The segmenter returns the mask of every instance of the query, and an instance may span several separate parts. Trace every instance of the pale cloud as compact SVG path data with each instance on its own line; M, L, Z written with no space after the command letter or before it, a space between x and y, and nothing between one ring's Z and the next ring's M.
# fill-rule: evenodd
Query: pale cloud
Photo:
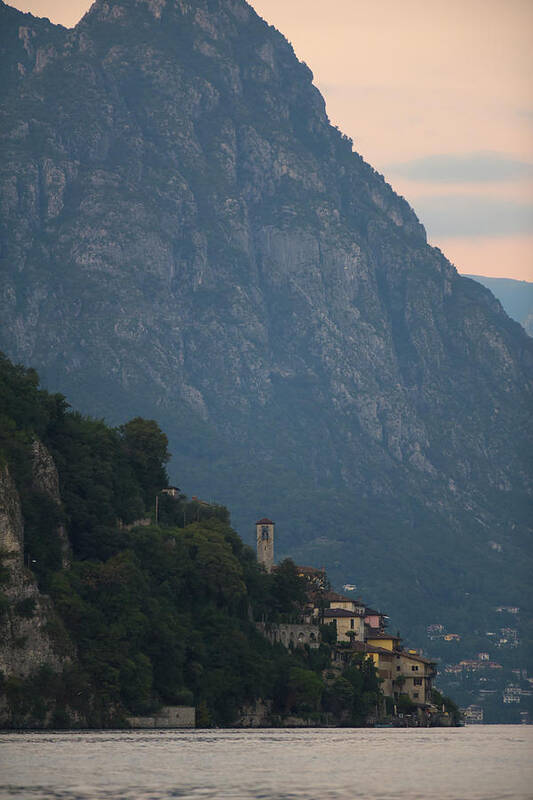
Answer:
M436 154L398 164L392 164L387 167L387 172L410 179L408 180L441 183L462 183L504 181L527 178L533 176L533 164L521 161L506 154L494 152L478 152L461 154Z
M426 228L430 237L464 236L503 236L533 233L533 204L525 204L491 197L479 196L460 195L456 196L433 196L416 198L415 211Z

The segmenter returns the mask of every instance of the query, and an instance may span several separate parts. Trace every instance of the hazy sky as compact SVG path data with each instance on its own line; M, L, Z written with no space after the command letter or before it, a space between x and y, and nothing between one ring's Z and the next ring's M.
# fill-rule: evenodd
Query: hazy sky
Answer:
M299 58L313 70L315 82L325 96L329 118L354 140L355 148L412 204L427 229L430 242L440 247L461 272L533 280L533 28L533 0L328 0L251 0L256 11L289 38ZM15 7L72 27L91 4L82 0L38 0L12 3Z

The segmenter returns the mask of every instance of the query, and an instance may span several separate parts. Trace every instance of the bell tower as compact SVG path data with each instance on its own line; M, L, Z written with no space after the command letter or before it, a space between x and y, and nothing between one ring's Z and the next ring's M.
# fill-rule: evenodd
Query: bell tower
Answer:
M267 572L271 572L274 562L274 522L267 518L262 518L256 524L257 558L258 562L264 566Z

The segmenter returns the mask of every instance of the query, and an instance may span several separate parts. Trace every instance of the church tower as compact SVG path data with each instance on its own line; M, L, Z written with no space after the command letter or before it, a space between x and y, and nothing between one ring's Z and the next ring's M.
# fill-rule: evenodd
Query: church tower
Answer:
M274 562L274 522L267 518L262 518L256 524L257 556L258 562L264 566L267 572L271 572Z

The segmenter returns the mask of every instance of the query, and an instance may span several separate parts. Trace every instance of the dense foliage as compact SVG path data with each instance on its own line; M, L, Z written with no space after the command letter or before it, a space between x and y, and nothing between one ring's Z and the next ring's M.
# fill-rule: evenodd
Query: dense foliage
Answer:
M14 476L22 502L28 558L42 588L51 595L59 619L49 628L59 651L67 652L73 642L78 657L66 666L62 679L45 665L27 681L8 677L2 687L15 712L13 725L28 717L38 722L46 718L55 726L79 723L101 726L121 723L127 712L141 714L154 711L163 704L195 704L201 725L232 723L240 708L260 698L271 700L274 715L335 713L350 708L349 720L363 722L378 700L379 687L371 664L361 664L327 689L322 674L329 662L329 649L288 651L280 645L273 646L257 632L253 619L291 622L305 599L305 585L288 559L270 576L259 567L254 554L231 528L226 508L160 492L168 483L164 464L168 458L166 437L154 422L137 418L117 429L70 411L64 398L39 389L37 374L0 358L0 454ZM35 486L32 470L32 444L38 438L52 454L59 473L61 504ZM67 526L73 553L72 564L63 569L58 524ZM17 610L31 617L32 607ZM155 525L155 496L159 498Z

